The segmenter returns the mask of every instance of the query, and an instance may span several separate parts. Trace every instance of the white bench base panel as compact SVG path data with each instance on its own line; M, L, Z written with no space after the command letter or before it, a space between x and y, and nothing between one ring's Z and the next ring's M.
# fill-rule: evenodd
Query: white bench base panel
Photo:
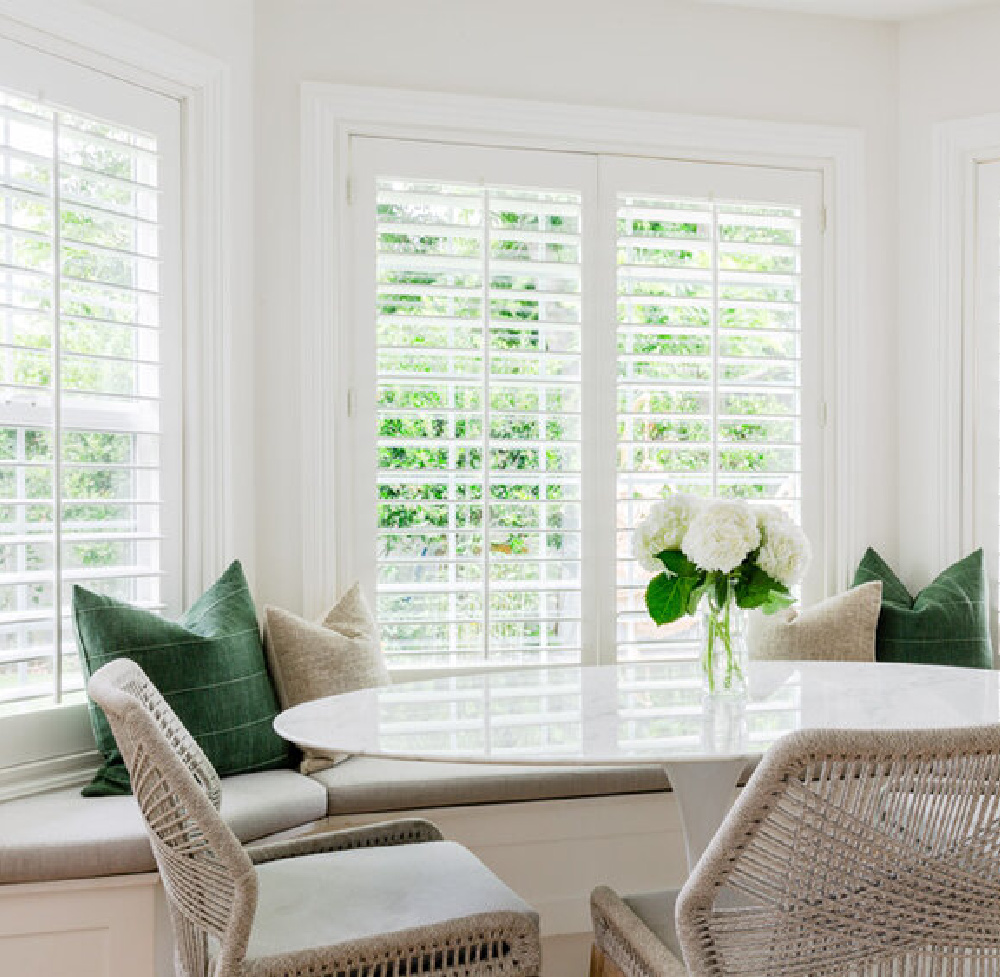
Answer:
M427 817L439 825L446 837L466 845L491 869L541 913L543 935L562 945L570 934L589 933L589 891L600 882L622 891L639 892L681 884L687 872L678 808L671 793L586 798L396 812L391 815L337 816L317 823L309 830L324 830L408 816ZM45 977L173 977L172 948L164 894L156 874L0 886L0 955L6 974ZM566 972L567 953L553 952L550 965L543 960L543 977L581 977L577 971Z

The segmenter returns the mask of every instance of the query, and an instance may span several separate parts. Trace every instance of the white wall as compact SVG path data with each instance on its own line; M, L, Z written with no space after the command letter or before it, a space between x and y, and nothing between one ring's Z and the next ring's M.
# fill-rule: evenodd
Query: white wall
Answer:
M661 0L621 0L617 4L513 1L500 10L456 0L360 2L342 0L137 0L90 0L91 4L218 57L232 66L238 158L232 164L239 228L232 291L237 327L232 359L236 390L231 427L237 472L235 552L256 572L258 597L294 608L301 606L301 525L299 471L298 85L303 79L859 127L866 135L869 214L866 295L868 343L860 353L856 388L870 422L865 453L868 463L854 490L868 505L864 537L899 563L905 581L919 587L956 554L941 552L936 535L938 517L935 386L939 367L927 350L935 322L930 274L931 138L938 121L1000 111L1000 65L994 43L1000 32L1000 7L990 6L893 25Z
M232 156L226 166L232 200L232 268L227 290L232 306L233 333L229 359L233 391L228 428L229 447L232 453L231 476L235 489L231 500L233 528L230 557L240 557L252 583L256 565L255 480L253 278L254 223L253 176L253 0L86 0L90 5L211 56L229 66L233 123Z
M936 531L941 513L937 490L941 465L936 434L941 421L935 396L941 368L932 353L934 332L939 328L932 275L932 140L935 125L948 120L1000 112L1000 62L996 52L1000 29L1000 8L992 6L902 24L899 34L899 131L900 269L899 273L900 479L900 556L904 581L920 588L949 562L962 554L941 546ZM961 343L960 335L948 335L943 338L950 345Z
M659 0L588 0L549 2L513 0L499 7L458 0L383 0L377 4L342 0L256 0L257 435L257 517L260 597L296 610L301 604L301 525L299 415L299 83L309 80L724 116L857 127L864 132L867 156L868 244L865 302L870 339L859 360L855 386L869 420L862 476L854 490L870 504L863 536L892 558L896 555L896 443L895 228L896 32L895 26Z

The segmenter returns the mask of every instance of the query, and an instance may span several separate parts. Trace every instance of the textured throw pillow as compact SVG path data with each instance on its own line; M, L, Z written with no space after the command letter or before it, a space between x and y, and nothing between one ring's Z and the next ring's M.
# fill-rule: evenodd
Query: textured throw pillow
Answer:
M969 667L992 668L993 660L989 626L987 586L983 553L980 549L943 571L936 579L913 598L892 570L873 549L868 548L855 575L855 585L878 579L883 585L882 604L876 642L876 656L879 661L953 665Z
M291 747L274 732L272 724L278 711L276 697L267 672L253 600L239 562L234 562L177 623L155 614L77 586L73 590L73 614L83 670L87 676L111 660L126 656L139 664L204 751L221 776L288 766L292 756ZM130 793L132 785L104 713L90 702L91 722L104 762L91 784L82 791L87 796Z
M314 623L275 607L265 607L265 645L267 657L283 709L326 696L388 684L390 680L381 652L377 625L359 587L356 583L328 613L321 623ZM346 758L348 754L328 754L306 749L301 766L302 773L316 772Z
M771 615L751 611L748 630L748 647L751 658L761 660L844 661L875 662L876 632L883 588L879 581L870 582L801 610L789 608Z

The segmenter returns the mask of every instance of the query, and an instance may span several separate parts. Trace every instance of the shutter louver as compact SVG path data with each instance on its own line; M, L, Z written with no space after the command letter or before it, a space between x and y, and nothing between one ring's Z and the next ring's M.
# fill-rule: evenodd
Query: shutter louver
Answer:
M451 665L484 661L540 664L579 661L581 642L580 198L572 193L383 179L377 181L377 491L378 495L377 600L386 658L393 665Z
M153 137L0 93L0 544L0 705L59 699L82 686L69 612L72 584L77 583L150 608L161 608L160 504L160 296L157 145Z
M797 208L704 200L673 200L639 194L618 194L618 444L617 539L618 568L618 655L620 660L693 655L691 623L684 620L663 629L651 624L642 599L648 576L632 557L632 529L665 491L773 502L799 520L801 514L800 307L801 213Z

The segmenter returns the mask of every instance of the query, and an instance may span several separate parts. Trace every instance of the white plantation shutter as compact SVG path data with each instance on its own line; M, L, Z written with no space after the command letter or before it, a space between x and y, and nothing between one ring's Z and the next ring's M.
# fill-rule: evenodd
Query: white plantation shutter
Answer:
M176 501L176 446L164 447L164 434L179 404L164 409L164 284L163 259L175 257L163 232L164 192L176 209L175 161L164 163L164 151L176 150L175 132L164 141L153 132L55 108L0 89L0 713L55 702L83 687L69 610L74 582L153 609L162 608L178 582L162 580L167 567L175 570L176 512L164 513L164 500ZM153 111L149 121L154 126L171 113Z
M970 297L975 321L965 355L964 376L967 400L963 414L963 455L965 462L962 500L963 550L983 547L992 602L991 629L994 649L997 645L1000 608L1000 159L975 165L975 236L970 258L974 263L974 291Z
M687 621L662 629L651 623L642 601L648 575L632 557L631 532L653 501L673 491L774 503L801 522L802 448L801 294L802 208L754 201L675 198L644 193L620 193L617 198L618 270L618 461L619 655L627 659L662 656L674 639L686 655L692 631Z
M383 177L376 186L377 304L376 312L378 473L377 606L389 663L404 664L415 656L427 663L451 665L481 660L544 663L578 660L580 652L580 491L581 469L580 368L580 195L541 188L484 187Z
M688 625L656 630L642 605L647 575L632 558L632 529L654 500L672 491L775 502L802 521L818 553L822 546L822 365L818 298L820 177L810 173L569 153L542 153L373 139L353 139L355 326L348 337L353 435L351 518L354 544L342 567L344 586L356 576L375 594L386 654L394 668L490 663L557 664L576 661L678 659L677 681L688 684L696 651Z

